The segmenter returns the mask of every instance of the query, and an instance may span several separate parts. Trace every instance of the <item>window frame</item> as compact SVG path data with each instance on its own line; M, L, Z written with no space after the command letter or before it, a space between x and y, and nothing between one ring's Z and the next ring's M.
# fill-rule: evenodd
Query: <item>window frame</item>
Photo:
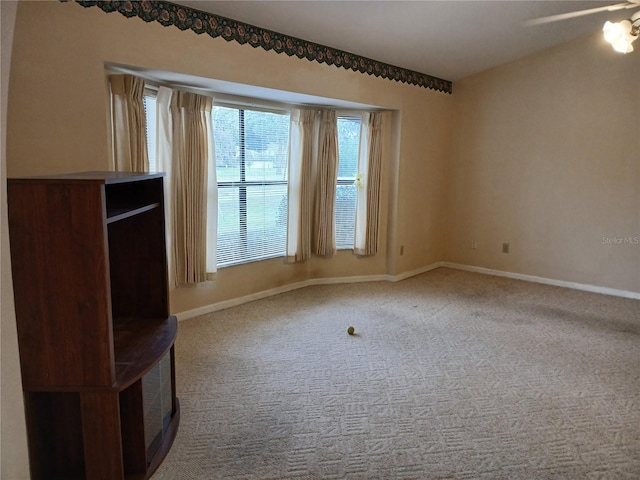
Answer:
M336 184L336 197L335 201L337 207L337 191L339 186L346 186L357 185L359 170L358 172L358 167L360 151L360 141L362 129L362 111L338 110L336 112L338 122L341 119L357 119L359 124L358 139L358 147L355 160L356 170L355 176L352 178L341 178L338 176ZM334 211L334 226L336 249L338 251L355 249L355 217L357 210L357 191L356 194L356 199L354 207L353 224L353 236L349 244L338 243L337 232L337 211ZM340 149L340 143L338 137L338 149ZM339 150L338 152L338 163L340 157ZM339 163L337 166L337 170L339 173Z
M239 125L239 139L240 181L216 181L218 189L218 201L220 197L220 190L238 188L238 218L240 225L240 236L241 248L248 249L247 199L247 188L261 186L287 186L289 182L287 170L287 180L272 180L266 181L246 180L246 132L244 126ZM246 110L284 115L288 115L290 123L290 109L260 106L243 102L234 102L221 100L214 103L214 107L220 107L237 110L242 112L239 116L239 123L245 123L244 115ZM216 260L216 268L222 268L286 256L286 222L284 229L285 237L281 252L254 258L220 262L217 256ZM212 108L212 125L214 112ZM213 133L215 142L215 127Z

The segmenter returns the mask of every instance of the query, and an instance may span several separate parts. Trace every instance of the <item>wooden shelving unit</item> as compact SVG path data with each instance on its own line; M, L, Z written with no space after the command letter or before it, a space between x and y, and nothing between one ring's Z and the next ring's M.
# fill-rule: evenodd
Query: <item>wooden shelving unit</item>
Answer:
M175 390L174 344L177 333L177 319L169 314L163 188L163 175L113 172L89 172L85 173L7 180L10 241L18 336L32 479L148 479L166 456L176 435L180 416Z

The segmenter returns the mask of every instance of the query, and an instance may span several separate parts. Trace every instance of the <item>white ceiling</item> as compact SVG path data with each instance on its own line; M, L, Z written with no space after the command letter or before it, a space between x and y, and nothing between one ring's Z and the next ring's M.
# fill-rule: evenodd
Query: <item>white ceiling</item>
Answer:
M539 17L614 4L610 1L563 0L559 1L523 0L501 1L399 1L267 1L174 0L173 2L264 28L447 80L455 81L470 75L514 60L543 49L600 31L606 20L617 21L632 16L629 10L604 12L536 26L525 26L524 21ZM640 55L639 51L629 55Z

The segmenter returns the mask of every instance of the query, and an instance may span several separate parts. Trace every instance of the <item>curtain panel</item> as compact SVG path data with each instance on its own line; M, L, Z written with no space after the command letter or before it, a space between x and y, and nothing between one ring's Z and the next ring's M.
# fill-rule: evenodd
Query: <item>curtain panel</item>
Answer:
M146 132L146 116L143 102L144 86L144 79L130 75L109 75L109 82L111 89L113 145L114 167L116 171L139 172L147 172L149 168Z
M170 106L171 132L171 157L170 166L171 176L172 234L174 277L175 284L191 284L205 281L210 278L207 273L211 266L207 261L208 240L211 234L211 224L215 225L215 220L208 219L209 204L217 195L217 191L208 199L208 191L211 182L210 175L215 180L215 168L211 168L211 161L214 156L212 139L211 112L214 98L192 93L173 90Z
M182 284L196 283L212 279L216 271L217 186L215 171L215 153L210 113L213 105L213 97L200 96L160 86L156 98L156 158L158 169L166 173L165 194L167 244L170 284L176 286Z
M338 153L337 126L337 113L332 110L323 110L320 114L320 120L318 142L318 154L317 158L315 196L312 247L313 254L317 256L330 257L335 253L335 204L337 175Z
M287 234L287 263L303 262L311 257L311 233L313 213L313 171L315 142L314 131L316 116L316 110L292 109L291 114L290 140L289 151L289 164Z

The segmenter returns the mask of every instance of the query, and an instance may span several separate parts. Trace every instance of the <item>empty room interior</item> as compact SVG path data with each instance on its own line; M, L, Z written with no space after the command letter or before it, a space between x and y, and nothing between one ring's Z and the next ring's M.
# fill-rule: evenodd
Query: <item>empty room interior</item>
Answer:
M174 389L180 405L179 426L159 464L149 460L141 472L122 477L167 479L422 478L624 479L640 477L640 40L640 3L634 0L611 10L607 1L296 2L182 1L178 2L2 1L2 480L38 478L37 440L28 437L22 367L13 284L16 276L7 179L86 172L163 171L167 207L168 311L177 318ZM160 104L163 92L185 92L209 99L210 162L203 185L216 186L216 201L208 204L206 246L198 256L207 267L196 275L173 223L183 198L175 194L179 168L169 153L148 137L161 137ZM322 143L326 111L338 118L335 151L328 246L321 242L322 147L315 150L309 211L292 206L294 175L294 117L313 111L316 146ZM136 79L144 89L147 146L143 168L121 168L114 78ZM266 187L272 177L242 185L257 170L279 178L272 185L281 195L255 215L280 233L246 234L253 217L241 193L239 211L223 192ZM612 45L602 36L620 24L627 46ZM242 248L225 250L238 216ZM346 215L351 223L346 238L337 222ZM246 235L268 244L260 254ZM351 165L344 146L355 137ZM242 141L225 143L232 129ZM276 122L284 136L275 148ZM258 146L245 148L245 136ZM227 128L226 116L238 114Z

